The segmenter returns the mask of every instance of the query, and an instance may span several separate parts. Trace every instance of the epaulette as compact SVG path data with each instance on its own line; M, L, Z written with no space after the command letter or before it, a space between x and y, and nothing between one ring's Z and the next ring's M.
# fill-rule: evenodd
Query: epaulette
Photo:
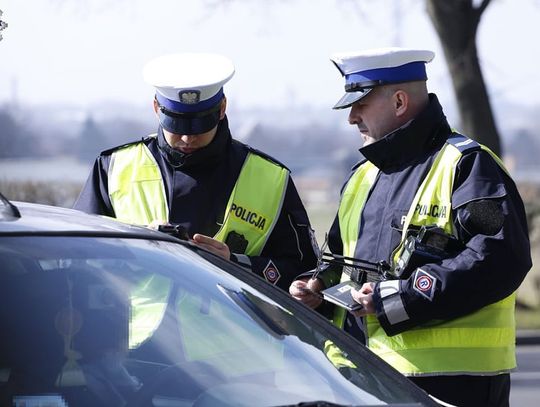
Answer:
M110 155L116 151L117 151L126 147L141 143L142 142L146 142L151 139L155 137L157 135L151 135L140 138L142 139L130 142L102 151L100 154L102 156Z
M447 143L452 145L459 150L462 154L466 154L473 151L481 149L481 145L477 142L465 136L455 132L454 131L448 139L447 138Z
M283 167L284 168L290 172L290 169L284 164L268 154L263 152L248 145L237 140L233 140L236 142L244 146L252 153L262 157L274 163L279 166Z

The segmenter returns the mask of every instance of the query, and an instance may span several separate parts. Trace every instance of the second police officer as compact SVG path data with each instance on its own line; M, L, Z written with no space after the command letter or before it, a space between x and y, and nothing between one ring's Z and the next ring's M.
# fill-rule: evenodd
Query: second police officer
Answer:
M427 91L425 65L435 57L433 51L397 48L385 48L337 54L331 59L345 79L345 93L334 109L350 108L349 123L356 126L364 140L360 161L353 169L343 188L338 213L329 234L328 244L333 253L376 263L383 261L393 265L392 274L381 277L374 276L362 285L350 291L352 298L363 306L362 310L346 314L344 308L336 308L333 322L361 339L366 335L369 348L418 385L439 399L460 406L508 406L511 372L516 367L514 306L515 293L531 266L530 250L525 210L515 184L500 161L490 150L451 129L436 95ZM290 289L292 295L312 307L317 306L321 299L304 288L319 291L323 285L332 286L349 276L331 267L320 274L322 279L305 278L295 282ZM431 238L438 243L443 237L451 242L439 256L434 249L415 252L417 261L408 273L397 273L413 255L405 250L407 242L420 240L424 229L442 232Z

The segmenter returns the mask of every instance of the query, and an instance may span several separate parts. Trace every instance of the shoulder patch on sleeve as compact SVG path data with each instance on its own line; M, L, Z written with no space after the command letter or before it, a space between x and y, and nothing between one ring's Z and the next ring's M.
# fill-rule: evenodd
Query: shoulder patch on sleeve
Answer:
M465 154L477 150L481 150L481 145L477 142L463 135L453 132L447 140L447 143L452 145L456 148L463 154Z
M434 296L436 285L437 279L425 271L419 268L416 271L414 278L413 285L413 289L426 298L430 301L432 301Z
M269 261L262 273L265 279L270 283L275 285L280 278L281 276L279 271L272 261L270 259Z

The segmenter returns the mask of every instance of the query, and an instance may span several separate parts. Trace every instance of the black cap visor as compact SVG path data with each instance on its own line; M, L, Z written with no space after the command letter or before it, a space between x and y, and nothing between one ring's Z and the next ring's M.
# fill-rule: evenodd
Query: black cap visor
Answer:
M160 123L165 130L172 133L180 135L197 135L205 133L216 127L220 120L220 109L221 103L218 103L216 106L203 112L191 113L178 113L170 111L161 106L159 107L158 114Z
M368 94L373 88L365 88L360 90L352 92L346 92L344 96L333 106L333 109L342 109L347 108L351 106L356 102L360 100Z

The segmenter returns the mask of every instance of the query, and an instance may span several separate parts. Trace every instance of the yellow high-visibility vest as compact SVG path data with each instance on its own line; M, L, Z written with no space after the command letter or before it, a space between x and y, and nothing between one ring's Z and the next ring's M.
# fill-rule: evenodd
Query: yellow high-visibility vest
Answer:
M214 237L223 242L230 232L234 231L242 235L248 242L243 254L255 256L260 254L279 217L288 182L289 174L288 170L256 154L250 152L247 156L227 204L223 224ZM143 142L129 145L114 152L111 158L108 173L109 196L117 218L124 222L141 225L149 225L153 220L168 221L169 213L164 184L161 171L155 159ZM158 327L166 308L166 301L170 286L155 275L143 282L134 290L130 300L132 316L130 323L130 332L129 347L135 348L152 336Z
M279 217L288 183L289 173L287 169L256 154L249 152L228 202L224 217L223 225L214 237L223 242L232 230L240 234L249 242L243 254L259 256ZM112 155L108 172L109 196L117 219L131 224L148 225L154 220L169 221L169 212L162 175L159 166L149 149L142 142L127 146L116 151Z
M378 168L370 162L366 160L355 172L349 180L345 189L343 192L338 210L338 217L340 225L341 238L343 246L343 252L346 257L354 257L355 250L359 234L359 219L371 188L379 172ZM343 328L347 311L341 307L335 307L332 322L338 327ZM348 281L349 277L346 273L342 273L340 282Z
M516 367L515 354L515 324L514 315L515 293L506 298L465 316L449 321L432 321L391 337L387 336L375 316L371 315L367 316L368 343L371 350L399 371L406 375L463 374L493 374L508 371ZM452 144L447 143L438 154L430 170L416 194L405 220L402 236L402 242L393 254L394 263L399 257L409 226L436 225L442 228L448 233L453 233L453 224L451 216L451 197L456 166L462 155L461 151ZM359 167L345 188L340 205L339 218L345 256L354 257L359 230L358 226L366 198L376 178L376 171L372 163L366 162ZM416 205L436 205L448 207L444 216L434 217L424 211L415 211ZM482 146L484 150L488 151L504 169L499 159L488 149ZM471 140L461 136L466 143Z

